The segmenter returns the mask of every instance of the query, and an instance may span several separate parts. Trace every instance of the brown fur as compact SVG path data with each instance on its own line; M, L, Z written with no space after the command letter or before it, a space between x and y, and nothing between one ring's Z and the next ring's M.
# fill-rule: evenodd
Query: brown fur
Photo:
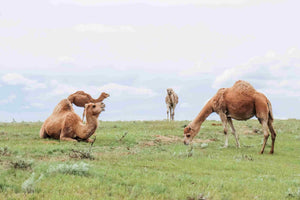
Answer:
M105 106L102 102L98 103L89 103L85 105L86 113L87 123L83 124L79 116L75 113L71 103L68 99L63 99L54 109L53 113L46 119L41 128L40 133L40 138L51 138L69 141L75 141L82 140L88 142L93 142L88 138L96 131L98 124L98 118L99 114L103 111Z
M264 142L262 148L260 152L262 154L269 136L269 131L271 132L272 140L272 145L270 153L273 154L276 135L275 131L272 125L273 119L272 107L270 102L265 95L255 90L248 82L239 80L230 88L223 88L219 89L217 93L212 97L193 121L184 129L184 143L189 144L198 133L200 131L201 125L205 120L212 112L216 112L220 117L223 125L225 137L225 148L228 144L227 124L229 124L235 137L238 148L240 145L232 122L232 118L238 120L247 120L254 116L256 116L262 125L264 133Z
M106 98L110 96L110 95L104 92L102 92L100 96L96 99L94 99L88 94L83 91L78 91L74 93L70 95L69 94L68 100L75 105L79 107L83 107L88 103L96 103L101 102Z
M68 100L75 105L79 107L85 107L85 104L90 103L96 103L101 102L106 98L110 96L110 95L104 92L102 92L100 96L96 99L93 99L90 94L83 92L85 91L78 91L74 93L70 95L69 94ZM82 122L84 119L85 113L85 109L83 113Z
M178 103L178 96L174 91L172 88L168 88L167 91L167 95L165 99L166 104L167 108L167 119L169 119L169 112L170 114L170 120L174 120L175 110L176 106Z

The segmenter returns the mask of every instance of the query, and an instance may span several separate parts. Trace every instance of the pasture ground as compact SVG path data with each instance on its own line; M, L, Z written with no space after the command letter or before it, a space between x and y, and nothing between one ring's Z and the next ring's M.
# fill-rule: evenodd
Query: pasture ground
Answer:
M271 141L270 137L263 156L259 154L263 138L260 125L256 119L242 122L233 121L240 138L241 148L236 149L234 138L230 132L229 147L225 149L221 148L224 144L223 128L218 121L206 121L202 126L196 142L189 146L182 145L183 126L188 124L188 121L177 121L173 122L161 121L100 122L96 134L96 142L92 145L82 142L60 142L56 140L39 138L39 130L42 123L0 123L0 199L132 199L181 199L185 200L208 199L300 199L300 120L275 120L274 125L277 135L274 155L269 155Z

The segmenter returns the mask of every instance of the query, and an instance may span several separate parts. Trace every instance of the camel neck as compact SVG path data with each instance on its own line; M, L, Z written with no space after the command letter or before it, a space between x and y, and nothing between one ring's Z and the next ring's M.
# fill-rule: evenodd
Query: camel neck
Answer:
M98 124L98 116L86 116L86 123L87 131L91 136L94 133L97 128Z
M94 103L103 101L104 99L104 95L101 94L96 100Z
M192 124L196 125L197 126L201 126L201 125L206 119L213 111L213 109L211 105L211 101L208 101L201 111L200 112L192 122Z

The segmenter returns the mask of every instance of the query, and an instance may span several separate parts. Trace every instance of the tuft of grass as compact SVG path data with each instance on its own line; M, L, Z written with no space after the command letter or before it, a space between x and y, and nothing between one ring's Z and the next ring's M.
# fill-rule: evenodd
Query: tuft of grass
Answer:
M290 188L288 188L288 191L286 193L286 197L289 198L298 199L299 200L300 198L300 187L298 187L298 188L294 190Z
M11 153L8 149L8 147L4 146L6 147L0 147L0 155L5 156L10 156L11 154Z
M238 161L244 160L249 161L254 161L254 159L252 155L251 155L241 154L243 155L234 156L234 158Z
M24 181L22 185L22 189L24 193L32 193L36 192L36 183L40 181L44 176L42 173L38 179L35 179L35 173L31 173L33 174L28 179Z
M8 185L4 183L0 183L0 192L4 192L6 189L6 188L10 187Z
M205 195L201 193L195 197L189 197L191 196L187 197L187 200L209 200L209 194L205 196Z
M72 164L60 164L56 166L50 166L47 172L50 173L59 173L66 174L77 175L84 176L88 175L89 167L90 166L86 163L82 162L78 163Z
M91 154L93 153L89 150L75 150L73 148L69 154L70 159L71 158L82 159L88 159L93 160L96 158Z
M34 162L32 161L34 160L27 160L19 158L18 158L15 160L10 161L10 165L15 169L30 170L32 169L32 166Z

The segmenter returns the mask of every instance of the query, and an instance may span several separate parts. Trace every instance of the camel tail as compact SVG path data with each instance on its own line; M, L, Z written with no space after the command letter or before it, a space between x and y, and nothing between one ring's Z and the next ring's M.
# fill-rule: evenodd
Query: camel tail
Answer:
M273 121L274 118L273 115L271 102L268 100L267 101L267 102L269 110L269 119Z

